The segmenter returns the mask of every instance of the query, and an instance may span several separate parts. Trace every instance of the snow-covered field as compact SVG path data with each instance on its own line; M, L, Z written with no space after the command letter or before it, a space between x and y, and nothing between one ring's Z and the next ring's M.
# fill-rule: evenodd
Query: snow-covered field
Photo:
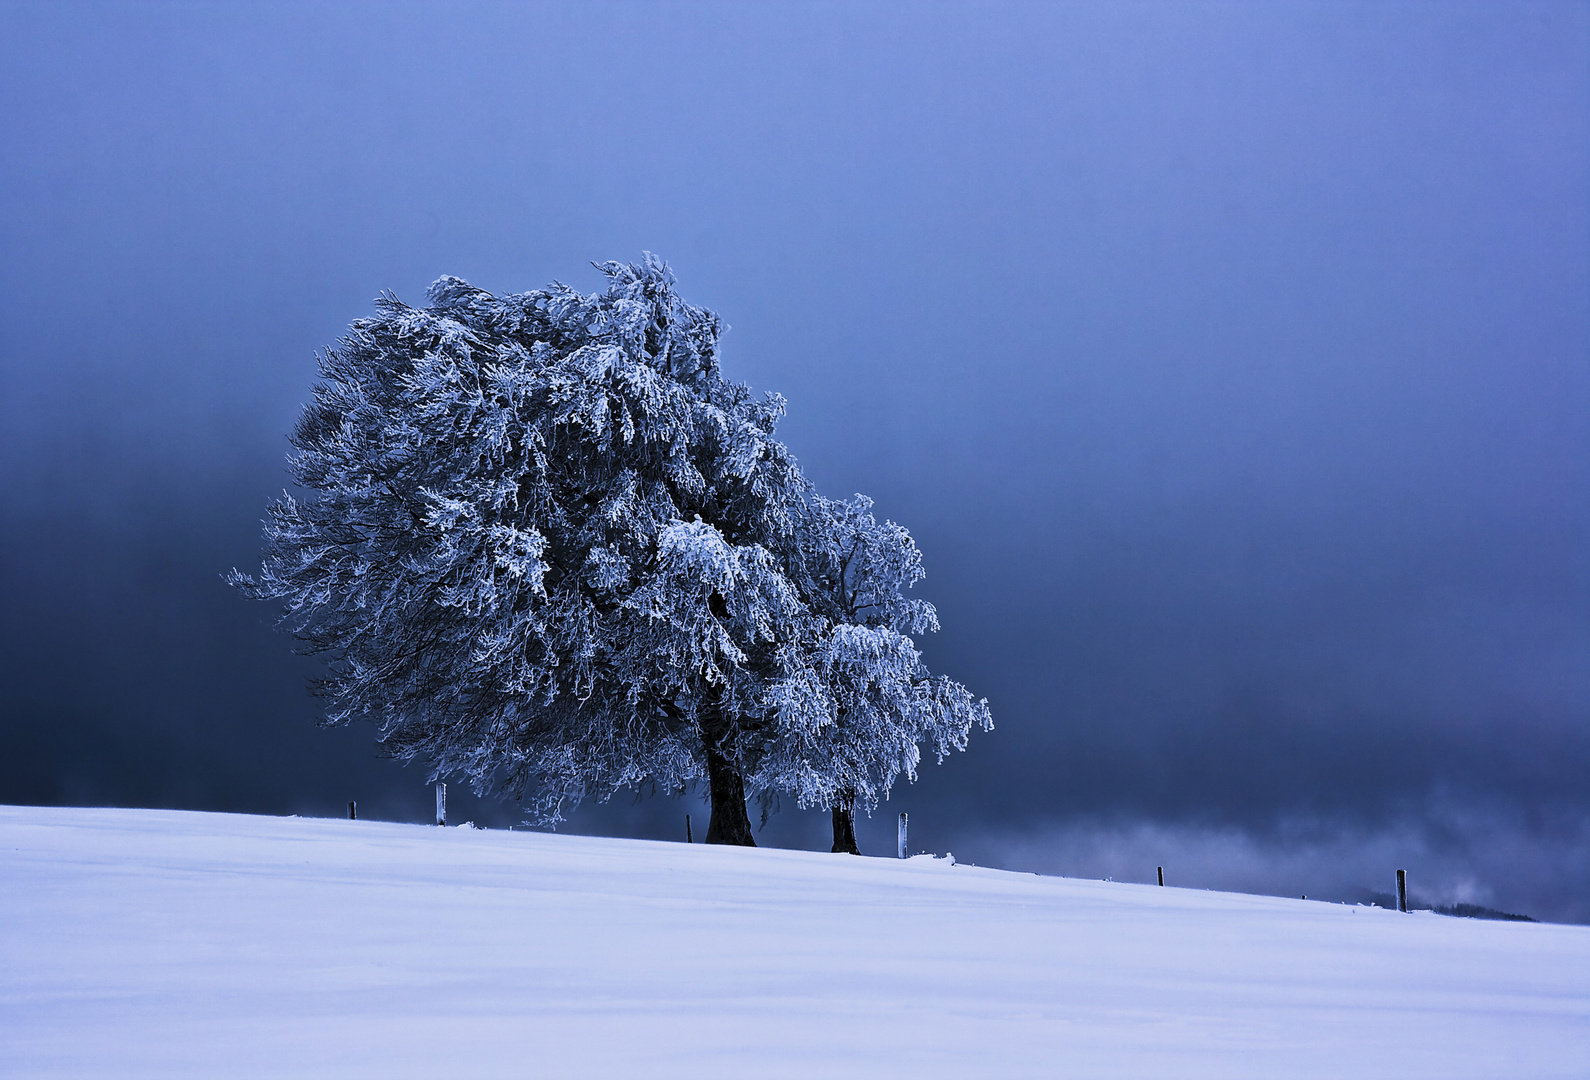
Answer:
M735 1076L1531 1078L1590 1076L1590 927L1482 922L1285 899L1013 874L922 857L904 860L394 824L175 812L0 807L0 1077L348 1077Z

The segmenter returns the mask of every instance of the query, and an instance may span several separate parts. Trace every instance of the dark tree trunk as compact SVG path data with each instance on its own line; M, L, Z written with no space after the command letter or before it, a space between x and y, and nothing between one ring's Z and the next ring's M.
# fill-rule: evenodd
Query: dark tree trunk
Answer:
M833 843L832 852L860 855L855 836L854 823L854 794L850 793L832 808Z
M756 847L748 816L743 782L739 770L713 747L709 746L706 753L711 797L711 814L705 840L706 844L723 844Z
M720 751L719 746L728 733L728 726L718 709L716 699L703 704L700 714L710 790L711 813L704 843L756 847L747 812L743 779L736 765Z

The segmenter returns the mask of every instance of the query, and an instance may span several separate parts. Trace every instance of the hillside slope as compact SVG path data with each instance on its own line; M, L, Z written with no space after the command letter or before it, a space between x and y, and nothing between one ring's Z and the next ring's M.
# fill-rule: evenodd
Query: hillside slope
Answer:
M151 811L0 807L0 1075L8 1077L241 1077L736 1076L1399 1077L1585 1077L1590 1065L1590 927L1481 922L1304 901L1015 874L924 858L897 860L383 823Z

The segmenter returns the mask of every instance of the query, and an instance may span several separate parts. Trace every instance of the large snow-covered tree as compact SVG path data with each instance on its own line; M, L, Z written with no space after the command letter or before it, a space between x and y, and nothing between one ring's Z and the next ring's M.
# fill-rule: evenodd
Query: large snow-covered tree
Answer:
M284 624L327 661L328 723L370 719L387 753L522 799L533 819L554 824L570 806L629 787L677 790L705 781L713 803L708 842L752 844L746 796L791 793L804 805L834 807L837 831L916 766L922 740L942 756L988 715L957 683L929 678L908 635L937 627L931 607L900 592L921 576L919 553L903 528L874 521L864 500L840 504L817 496L773 431L784 404L723 378L718 361L719 318L678 298L668 268L650 255L640 264L603 263L607 289L587 296L561 285L499 298L452 277L438 280L421 310L387 296L321 359L321 379L293 432L292 472L305 497L285 495L270 507L261 573L230 576L248 595L282 603Z
M921 554L907 530L891 521L876 521L866 496L836 502L812 492L805 501L799 539L800 569L793 575L814 618L803 625L808 633L780 678L768 687L767 702L779 721L770 727L778 740L763 757L754 782L759 790L792 794L800 806L824 806L832 809L833 851L857 853L853 816L858 807L870 813L902 774L914 781L923 743L941 760L952 750L964 750L972 727L993 728L986 699L975 700L961 683L929 673L911 636L939 629L934 606L904 593L924 576Z
M587 297L563 286L498 298L451 277L437 281L423 310L387 297L322 359L322 378L293 433L292 472L308 498L284 497L271 506L262 573L233 579L251 595L284 602L284 623L330 662L328 720L372 719L388 753L521 797L537 819L553 823L570 804L645 783L672 791L706 776L713 805L708 841L751 844L743 780L764 740L762 697L807 612L785 576L806 484L773 430L783 404L775 395L758 401L718 370L719 318L679 300L667 267L650 255L642 265L605 264L607 290Z

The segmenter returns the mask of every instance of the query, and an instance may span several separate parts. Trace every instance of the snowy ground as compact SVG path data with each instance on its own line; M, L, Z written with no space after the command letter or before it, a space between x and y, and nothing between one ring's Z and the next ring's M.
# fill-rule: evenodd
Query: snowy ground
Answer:
M748 1076L1530 1078L1590 1076L1590 927L1481 922L1293 900L1013 874L927 858L901 860L395 824L171 812L0 807L0 1077L246 1077Z

